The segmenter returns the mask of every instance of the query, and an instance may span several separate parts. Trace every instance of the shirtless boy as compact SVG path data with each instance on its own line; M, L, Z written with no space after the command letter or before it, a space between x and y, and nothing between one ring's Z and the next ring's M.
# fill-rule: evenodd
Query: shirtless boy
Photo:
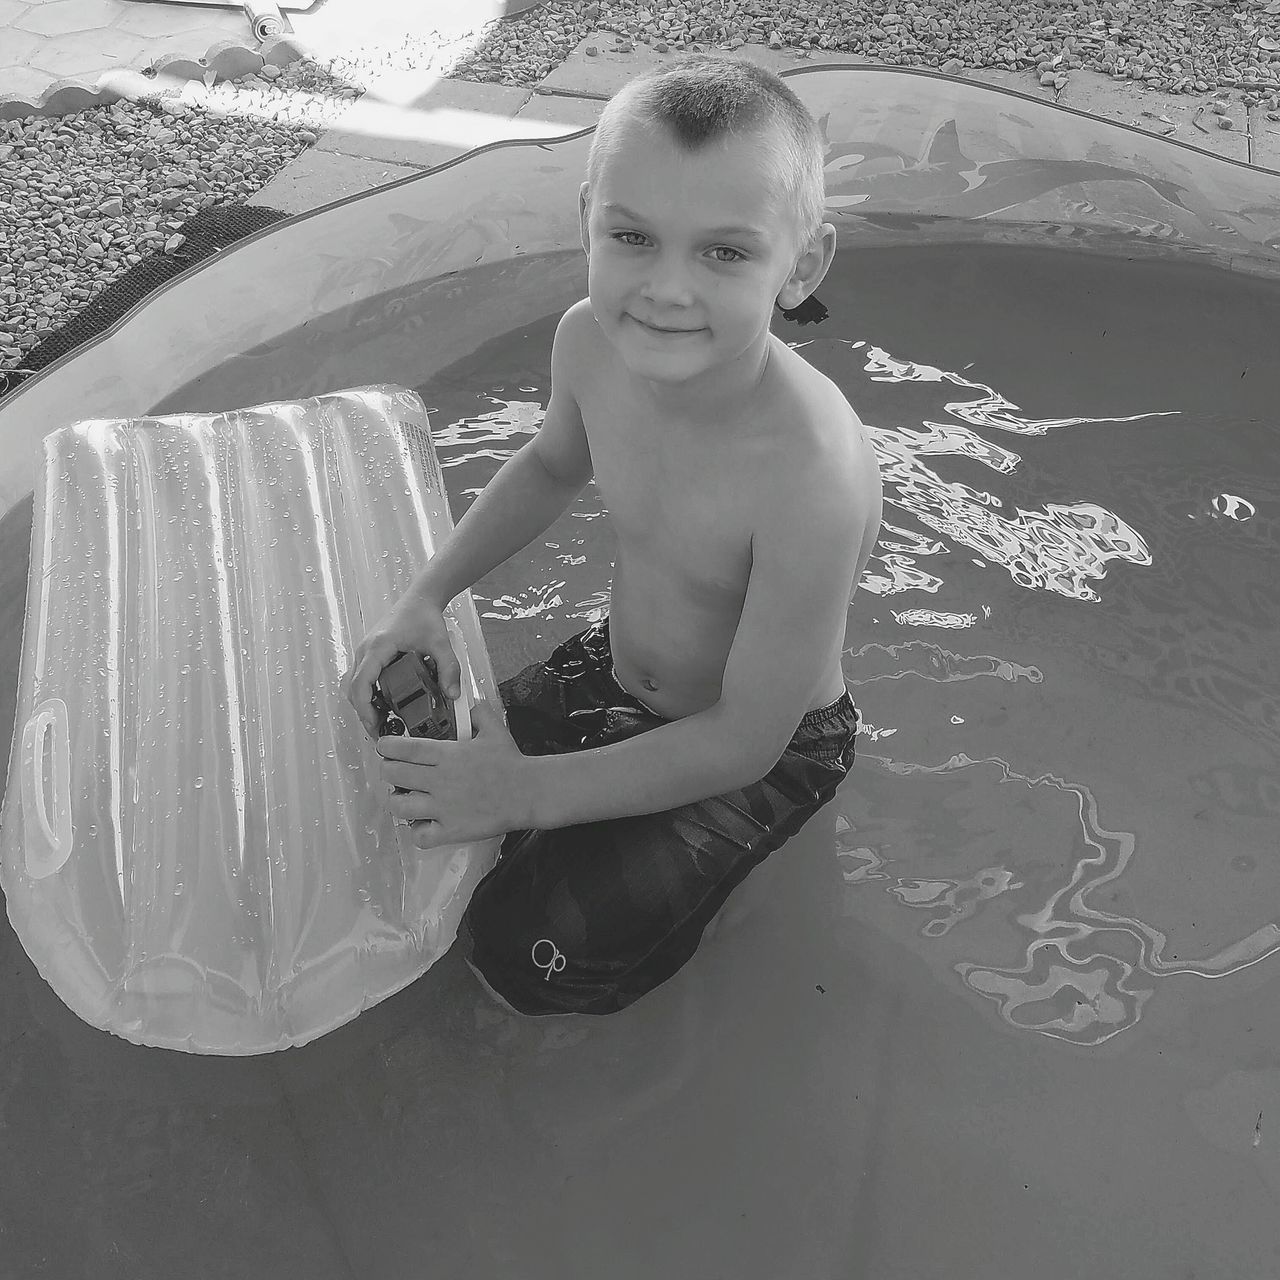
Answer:
M822 142L811 117L780 79L743 60L695 56L629 83L604 108L579 198L590 293L562 316L553 341L550 400L539 433L503 465L408 591L357 647L348 694L368 732L376 734L370 687L397 651L431 654L447 693L457 697L460 671L442 616L451 599L546 530L593 476L618 536L609 616L501 686L510 731L494 706L477 705L471 742L384 737L377 740L392 813L411 822L422 849L506 833L500 860L474 893L461 929L473 969L508 1006L524 1013L613 1012L667 979L685 963L732 888L831 798L852 762L857 718L840 669L848 603L877 537L881 513L881 475L864 427L838 388L769 330L773 308L795 309L821 282L835 253L835 228L823 221Z

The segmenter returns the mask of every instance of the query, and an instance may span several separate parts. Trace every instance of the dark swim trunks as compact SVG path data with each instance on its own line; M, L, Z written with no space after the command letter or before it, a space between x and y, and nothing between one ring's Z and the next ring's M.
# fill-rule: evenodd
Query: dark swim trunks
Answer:
M832 704L805 714L781 759L763 779L741 790L658 813L584 823L553 830L517 830L506 835L496 867L476 886L460 932L472 963L494 991L522 1014L607 1013L619 1010L675 974L695 952L704 931L734 887L832 798L853 762L858 714L847 692ZM607 745L670 723L628 693L615 678L606 619L560 645L545 662L533 664L500 686L511 734L525 755L559 754Z

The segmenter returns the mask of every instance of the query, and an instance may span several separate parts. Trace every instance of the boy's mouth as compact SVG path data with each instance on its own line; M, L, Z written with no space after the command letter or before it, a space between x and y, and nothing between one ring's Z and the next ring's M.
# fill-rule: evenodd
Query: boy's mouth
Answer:
M685 328L665 327L651 324L635 317L631 317L635 322L652 332L668 335L692 334L700 331L700 329L692 328Z

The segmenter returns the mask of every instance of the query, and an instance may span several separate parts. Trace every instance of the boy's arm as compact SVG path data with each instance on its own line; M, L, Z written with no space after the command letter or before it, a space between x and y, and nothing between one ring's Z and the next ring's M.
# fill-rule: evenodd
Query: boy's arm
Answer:
M500 467L452 532L408 588L444 608L453 598L532 541L552 523L591 478L593 468L583 421L573 393L573 363L585 304L580 302L569 308L557 326L551 357L551 396L539 432Z
M521 766L523 825L550 828L614 817L661 811L743 787L765 776L781 756L828 668L833 635L842 635L855 576L879 524L878 477L858 476L854 458L834 464L826 457L820 466L779 485L776 502L762 516L752 540L752 564L742 613L724 673L720 700L711 708L607 747L555 756L527 757Z

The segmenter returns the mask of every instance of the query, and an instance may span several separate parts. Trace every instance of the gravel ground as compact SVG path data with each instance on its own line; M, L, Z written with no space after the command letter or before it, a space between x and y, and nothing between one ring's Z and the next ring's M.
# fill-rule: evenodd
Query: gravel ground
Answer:
M639 0L550 0L536 10L502 24L457 72L471 78L526 85L548 73L593 29L611 31L629 41L643 40L660 50L764 42L779 47L856 53L896 65L1047 71L1083 67L1147 83L1168 92L1203 92L1222 83L1280 86L1280 0L1122 0L1091 3L1086 0L942 0L938 3L897 0L802 0L785 6L773 0L708 0L690 5ZM1057 54L1063 55L1058 68L1049 67Z
M0 372L21 370L23 354L148 252L175 252L177 226L202 207L244 202L318 137L377 70L424 64L441 51L417 36L396 49L357 49L339 64L302 63L206 90L193 84L184 95L90 109L59 118L0 122ZM1280 111L1280 0L1005 0L941 0L937 3L902 0L706 0L698 4L632 0L549 0L521 17L493 24L473 50L448 70L454 77L512 85L536 84L593 31L612 32L612 48L645 41L658 51L740 47L744 42L872 56L888 64L935 67L953 73L972 67L1022 70L1060 88L1073 68L1086 68L1177 94L1236 89L1247 102Z
M149 252L173 252L182 246L176 228L200 209L217 204L242 204L311 143L360 90L344 78L310 63L298 62L272 79L248 78L199 93L206 105L196 108L175 97L101 106L58 118L32 117L0 124L0 373L22 369L22 354L68 320L108 284Z

